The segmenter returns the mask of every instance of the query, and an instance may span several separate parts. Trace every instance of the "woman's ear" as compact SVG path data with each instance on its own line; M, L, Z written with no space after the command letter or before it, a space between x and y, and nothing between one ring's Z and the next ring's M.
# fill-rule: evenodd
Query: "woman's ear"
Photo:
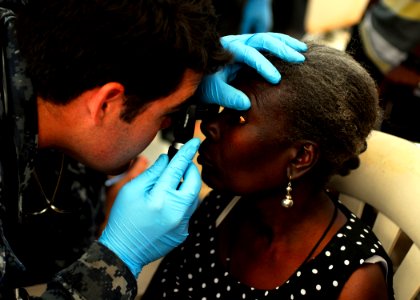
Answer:
M295 153L295 157L292 159L289 172L293 179L300 177L306 173L311 170L318 160L319 156L319 149L317 144L313 142L309 141L300 141L295 144L296 149Z

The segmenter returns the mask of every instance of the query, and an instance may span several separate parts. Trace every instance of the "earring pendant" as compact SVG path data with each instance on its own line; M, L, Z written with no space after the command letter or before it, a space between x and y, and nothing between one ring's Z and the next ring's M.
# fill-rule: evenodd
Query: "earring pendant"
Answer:
M286 188L286 194L285 198L281 201L281 205L286 208L288 208L292 207L294 203L292 199L291 193L292 189L291 184L291 180L289 180L288 186Z

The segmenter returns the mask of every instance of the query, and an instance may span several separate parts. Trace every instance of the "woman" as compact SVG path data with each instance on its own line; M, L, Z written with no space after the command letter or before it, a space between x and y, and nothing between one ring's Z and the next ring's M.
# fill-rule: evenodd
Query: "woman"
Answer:
M325 187L331 175L347 173L358 166L358 155L366 150L366 138L379 121L379 107L375 84L367 72L345 53L322 45L310 45L303 65L289 64L270 57L284 78L279 85L271 85L263 81L253 70L245 69L239 73L234 84L251 98L252 104L250 111L243 112L225 109L216 116L202 122L201 128L206 138L200 148L198 161L202 166L202 178L214 190L205 199L191 220L190 233L186 242L169 254L161 264L143 299L365 299L392 299L392 264L373 232L328 193Z

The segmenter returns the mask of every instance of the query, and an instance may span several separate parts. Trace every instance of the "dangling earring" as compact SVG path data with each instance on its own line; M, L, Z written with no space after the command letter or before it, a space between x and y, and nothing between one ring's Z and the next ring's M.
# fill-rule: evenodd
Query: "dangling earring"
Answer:
M291 184L291 179L292 179L290 175L289 176L289 180L288 184L286 188L286 194L285 198L281 201L281 205L286 208L288 208L292 207L294 202L293 202L291 194L292 189Z

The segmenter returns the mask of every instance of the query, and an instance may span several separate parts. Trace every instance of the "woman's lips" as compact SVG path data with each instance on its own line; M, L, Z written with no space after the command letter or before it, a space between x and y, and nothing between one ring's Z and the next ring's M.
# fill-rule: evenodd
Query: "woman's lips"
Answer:
M199 154L197 158L197 162L201 165L203 166L207 166L211 167L212 165L210 157L209 159L208 151L203 147L203 143L200 147L198 152Z
M212 165L208 162L208 159L204 157L204 155L200 153L197 158L197 162L201 165L210 166Z

